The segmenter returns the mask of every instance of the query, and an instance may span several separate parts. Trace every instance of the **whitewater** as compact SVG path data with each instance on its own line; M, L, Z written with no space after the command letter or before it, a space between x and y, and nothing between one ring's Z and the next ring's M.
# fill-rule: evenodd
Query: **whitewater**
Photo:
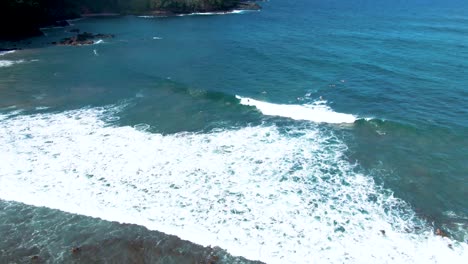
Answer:
M346 160L345 152L347 148L332 132L315 125L283 128L269 125L214 130L208 133L180 133L165 135L148 132L148 126L140 125L134 127L113 125L110 121L115 119L124 106L111 106L96 108L84 108L65 112L22 115L16 112L1 114L0 139L0 199L56 209L72 213L125 223L131 223L172 234L199 244L224 247L231 254L272 263L462 263L468 258L467 244L436 236L430 225L416 216L409 205L374 183L372 177L356 172L355 165Z

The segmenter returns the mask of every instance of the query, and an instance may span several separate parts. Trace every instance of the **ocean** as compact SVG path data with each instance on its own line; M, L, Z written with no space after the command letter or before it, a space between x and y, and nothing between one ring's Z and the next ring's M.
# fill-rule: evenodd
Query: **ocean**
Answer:
M191 263L204 260L184 259L186 252L202 252L200 248L160 233L158 231L204 246L220 247L217 261L224 263L244 263L254 260L270 263L466 263L468 252L468 5L462 1L342 1L262 1L262 11L240 11L228 14L200 14L176 17L151 17L123 16L74 20L71 27L43 29L46 35L18 44L24 49L0 54L0 252L0 263L29 263L34 255L45 263ZM93 45L72 47L47 44L71 36L71 28L94 33L114 34L115 38L102 40ZM157 248L161 241L169 241L167 252ZM69 250L80 247L78 255ZM436 235L438 228L445 236Z

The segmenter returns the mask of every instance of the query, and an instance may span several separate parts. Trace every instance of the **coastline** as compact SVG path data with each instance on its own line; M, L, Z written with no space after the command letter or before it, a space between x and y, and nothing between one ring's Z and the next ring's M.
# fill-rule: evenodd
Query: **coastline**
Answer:
M174 263L236 263L250 263L259 264L264 262L250 260L232 255L224 249L216 246L204 246L181 238L177 236L155 230L151 230L139 225L111 222L110 225L115 226L113 230L132 229L134 233L148 234L153 239L142 238L143 235L138 235L132 238L123 235L104 240L100 243L81 243L77 241L72 244L64 246L69 248L66 258L82 263L90 261L96 261L113 257L133 255L139 258L174 260ZM243 11L262 9L251 1L249 5L243 4L227 10L196 10L192 12L176 12L161 10L157 10L141 13L85 13L45 24L38 24L32 34L28 32L19 32L18 36L5 39L0 34L0 56L10 54L27 47L30 43L27 39L44 35L42 29L55 28L63 28L72 26L69 21L79 19L116 17L126 15L158 17L200 15L211 15L235 13ZM27 259L35 263L49 260L52 255L44 248L39 247L38 252L34 250L33 254L24 255L21 260ZM14 262L17 261L18 252L8 252L0 255L0 259L8 259ZM119 253L111 256L106 256L105 247L110 248L120 247ZM60 210L57 214L70 214ZM105 221L96 217L95 221ZM24 233L18 235L25 236L30 234ZM11 203L6 201L0 201L0 203ZM72 216L76 217L85 218L85 216ZM10 43L5 48L5 43ZM39 207L30 209L35 210ZM143 256L141 251L145 252ZM22 46L21 42L25 42Z
M81 14L81 18L96 17L110 17L119 16L122 14L118 13L83 13L85 14Z
M22 50L0 50L0 108L2 157L0 195L1 263L84 263L108 261L115 263L242 263L227 260L213 252L216 245L224 249L222 253L270 263L405 263L464 263L468 257L468 200L464 199L466 165L464 161L468 123L464 118L468 77L458 70L468 67L468 53L464 54L464 37L460 11L442 12L417 6L402 13L398 10L367 20L353 8L316 6L306 0L302 3L286 2L264 3L262 11L240 11L244 15L227 15L223 12L180 15L187 18L123 15L100 15L68 20L71 26L43 29L44 36L23 40L17 46L33 42ZM116 39L96 39L100 44L73 48L53 46L51 42L85 32L116 34ZM376 5L365 15L382 10Z
M113 17L125 15L131 15L145 17L159 17L182 16L196 14L223 14L234 13L239 11L260 10L261 6L257 2L258 0L240 0L234 5L226 8L222 7L216 8L210 7L185 9L177 8L168 8L143 11L126 11L120 12L117 6L114 11L92 12L88 10L82 10L78 12L70 11L57 17L44 17L38 20L26 18L27 14L8 14L8 16L0 16L0 41L11 41L16 42L30 38L44 35L41 29L55 27L63 27L70 26L69 21L76 19L103 17ZM7 27L2 28L1 26L13 23L19 25L14 29Z

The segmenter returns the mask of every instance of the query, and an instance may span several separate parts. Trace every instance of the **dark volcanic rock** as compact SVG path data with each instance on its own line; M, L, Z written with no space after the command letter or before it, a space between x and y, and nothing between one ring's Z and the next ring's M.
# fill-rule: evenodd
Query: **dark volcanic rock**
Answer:
M141 5L141 1L85 1L81 4L77 4L81 1L40 1L0 0L0 40L20 40L25 38L44 35L40 30L41 27L61 27L70 26L67 20L81 17L98 16L111 16L119 14L126 15L132 14L137 15L170 16L180 14L187 14L197 12L227 12L240 9L243 10L257 10L262 8L253 0L240 0L218 1L199 0L187 1L178 0L156 1L165 5L151 7L148 5L145 7Z
M115 35L107 34L94 34L86 32L79 34L75 36L69 38L65 38L56 45L72 46L85 45L90 45L95 43L93 39L100 38L113 38L114 36Z
M261 8L261 6L253 1L241 1L238 5L236 9L247 10L260 10Z
M19 50L16 48L11 48L3 49L5 48L0 48L0 52L5 52Z
M135 13L131 12L128 14L136 15L159 16L163 17L168 16L174 16L184 14L198 13L211 12L219 12L221 13L226 12L230 12L236 10L260 10L261 6L255 2L259 2L255 0L241 0L231 5L225 6L208 5L196 6L184 6L182 3L182 6L177 5L173 6L164 7L160 9L157 9L140 12Z
M110 263L133 263L137 264L150 263L177 263L183 264L187 263L214 264L218 263L259 264L264 263L259 261L251 261L241 257L235 257L230 255L222 249L218 247L204 247L185 241L173 236L165 236L156 241L139 237L132 239L124 239L120 238L108 239L102 241L98 244L87 244L80 247L79 254L72 252L71 259L76 263L99 263L103 260L107 260Z

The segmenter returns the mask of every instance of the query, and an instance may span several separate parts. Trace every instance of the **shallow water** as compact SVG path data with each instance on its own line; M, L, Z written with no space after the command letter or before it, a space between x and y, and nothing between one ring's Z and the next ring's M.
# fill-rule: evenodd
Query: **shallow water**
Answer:
M0 242L1 249L0 256L2 263L208 263L213 260L219 263L254 263L239 257L232 257L219 248L205 248L156 231L151 231L143 227L134 225L124 225L114 222L108 222L87 217L69 214L63 212L42 207L34 207L14 202L0 201L0 229L4 238Z

